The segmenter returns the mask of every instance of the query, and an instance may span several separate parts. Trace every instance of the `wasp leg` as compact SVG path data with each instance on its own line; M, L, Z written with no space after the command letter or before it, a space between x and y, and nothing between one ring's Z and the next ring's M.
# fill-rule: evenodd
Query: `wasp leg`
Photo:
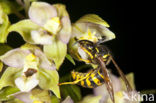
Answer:
M86 63L90 63L90 60L88 60L80 58L79 60L85 62Z
M131 92L133 90L127 79L124 74L115 61L112 56L110 56L113 63L121 77L123 81L124 81L128 92Z
M114 92L112 82L109 75L108 71L106 67L106 64L104 63L102 58L97 58L99 63L101 66L102 72L105 78L104 79L107 89L109 93L110 97L113 102L114 103L115 103L114 94Z
M60 83L57 85L62 85L73 84L77 84L78 82L79 81L74 81L72 82L68 82Z
M72 84L76 84L81 81L85 79L89 76L90 76L90 74L95 70L91 70L86 76L80 79L76 80L72 82L66 82L57 84L59 85L63 85Z
M85 77L78 80L72 81L74 82L68 82L60 83L57 85L61 85L72 84L76 84L81 81L87 78L89 76L85 76Z

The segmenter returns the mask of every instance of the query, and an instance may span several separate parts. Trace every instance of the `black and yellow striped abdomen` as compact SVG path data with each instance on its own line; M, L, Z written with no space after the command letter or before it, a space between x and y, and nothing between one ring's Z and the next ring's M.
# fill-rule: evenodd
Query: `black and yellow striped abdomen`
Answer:
M74 72L73 70L72 74L73 80L76 81L80 80L77 84L87 88L94 88L103 84L104 82L104 77L103 77L101 69L96 69L89 72L90 73L86 73Z

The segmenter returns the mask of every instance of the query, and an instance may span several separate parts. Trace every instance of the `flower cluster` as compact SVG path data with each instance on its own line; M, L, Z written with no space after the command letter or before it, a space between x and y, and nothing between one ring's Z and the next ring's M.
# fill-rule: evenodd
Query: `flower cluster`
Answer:
M88 14L83 16L78 20L74 23L71 23L70 18L65 5L61 4L51 4L44 2L37 2L37 0L15 0L17 1L2 0L0 3L0 67L0 102L4 101L7 103L13 102L16 103L56 103L60 102L63 103L73 103L74 101L78 101L81 103L111 103L110 99L107 92L103 94L106 90L106 88L102 86L94 89L94 95L87 96L82 101L81 99L79 87L75 86L66 86L62 88L58 87L60 77L59 76L58 71L60 67L63 63L66 58L70 60L74 65L75 63L72 58L79 60L78 55L81 55L83 59L85 56L84 51L79 49L79 45L75 44L76 40L74 39L76 38L80 40L89 40L93 42L98 42L99 40L103 40L100 42L105 42L111 40L115 38L115 34L108 29L109 24L96 14ZM7 45L7 37L13 32L17 32L22 37L25 42L25 44L17 48L13 48ZM117 79L112 82L115 84L115 95L116 103L128 103L123 99L122 94L125 89L123 89L119 78L111 76L113 79ZM20 20L12 25L9 19L9 14L13 14L20 18ZM25 11L25 16L19 13L21 11ZM71 94L78 96L75 99ZM65 100L61 101L61 95ZM103 91L101 94L101 90Z

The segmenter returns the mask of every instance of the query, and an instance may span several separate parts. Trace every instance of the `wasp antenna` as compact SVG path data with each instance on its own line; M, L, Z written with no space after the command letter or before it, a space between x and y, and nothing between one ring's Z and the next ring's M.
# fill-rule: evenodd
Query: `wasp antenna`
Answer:
M129 92L133 91L133 90L127 79L122 71L115 61L111 55L110 57L112 61L112 62L116 68L122 79L125 83L128 93Z

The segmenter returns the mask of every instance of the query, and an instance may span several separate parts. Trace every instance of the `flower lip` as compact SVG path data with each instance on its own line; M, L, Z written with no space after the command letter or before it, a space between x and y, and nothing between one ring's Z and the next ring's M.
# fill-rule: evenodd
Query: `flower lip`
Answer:
M30 68L25 72L24 73L26 77L29 77L33 75L33 74L37 72L37 70L32 68Z
M41 30L37 31L36 30L32 30L31 33L32 38L35 43L38 44L52 44L52 37L50 33L46 31Z
M36 73L31 76L27 78L27 77L22 76L15 79L15 83L16 85L20 90L20 91L24 92L28 92L32 90L34 88L39 84L39 80L37 78L37 74Z

